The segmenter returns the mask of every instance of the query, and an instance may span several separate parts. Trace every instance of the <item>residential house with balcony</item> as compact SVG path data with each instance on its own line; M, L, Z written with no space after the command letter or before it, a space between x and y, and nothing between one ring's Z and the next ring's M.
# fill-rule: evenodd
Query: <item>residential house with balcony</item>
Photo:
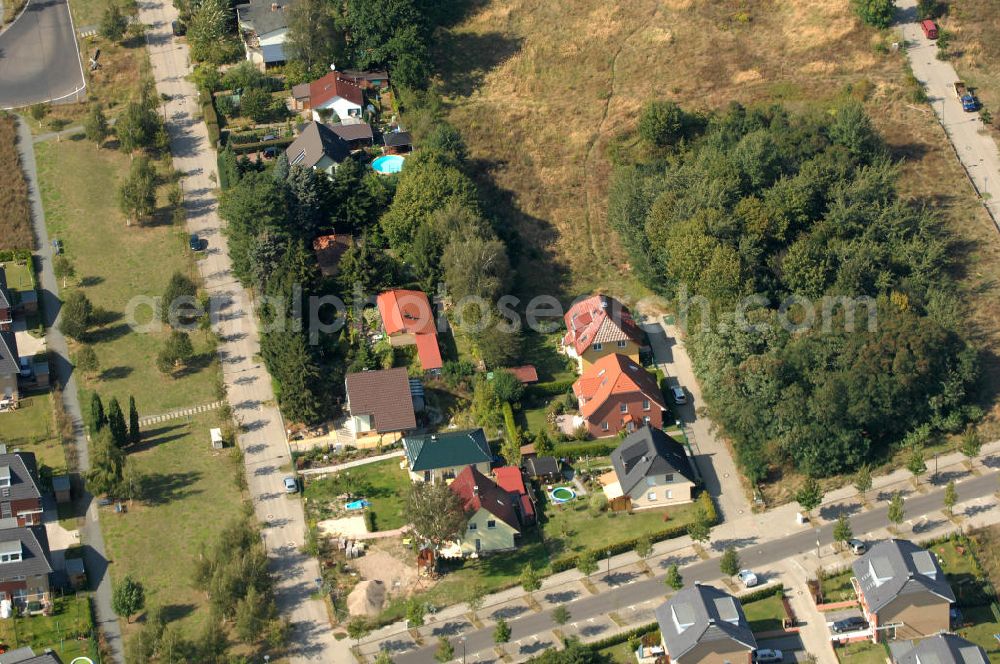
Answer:
M583 373L598 360L610 354L624 355L638 363L645 336L634 320L628 308L616 299L599 294L575 303L564 316L567 331L561 342L563 352L578 363L578 371Z
M696 476L684 446L659 429L644 425L626 437L610 456L613 470L598 478L611 505L621 504L621 509L640 510L692 502Z
M479 473L485 475L489 473L493 456L483 430L479 428L470 430L408 435L403 438L403 447L411 482L450 483L467 466L474 466Z
M598 438L617 435L621 431L631 433L645 424L658 429L663 426L663 414L668 406L654 377L635 361L626 355L610 354L599 358L585 370L583 374L573 385L581 416L591 435Z
M44 526L18 527L10 520L5 520L0 525L0 601L7 600L22 609L32 610L36 601L39 610L50 603L50 576L53 572L48 542Z
M345 379L347 403L347 410L350 415L350 428L358 445L362 448L395 443L407 432L416 428L416 418L410 381L406 368L394 368L386 370L368 371L347 374Z
M750 664L757 646L740 601L731 595L712 586L697 583L681 590L654 611L659 626L663 645L671 663L684 664Z

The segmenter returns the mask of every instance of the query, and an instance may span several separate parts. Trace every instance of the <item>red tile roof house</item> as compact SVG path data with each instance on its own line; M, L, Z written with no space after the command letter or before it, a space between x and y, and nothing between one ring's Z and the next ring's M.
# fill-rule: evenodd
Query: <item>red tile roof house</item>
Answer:
M511 494L516 500L515 504L521 523L525 526L533 525L536 521L536 516L534 506L526 490L521 469L515 466L505 466L493 470L493 474L498 485L504 490Z
M580 412L591 435L598 437L614 436L620 431L633 432L644 423L654 428L662 428L663 412L668 407L654 377L632 359L624 355L613 354L600 358L573 384L573 390L578 399Z
M30 452L16 452L14 453L0 453L0 519L16 519L17 526L30 526L42 524L43 510L35 454Z
M602 357L615 353L630 356L634 361L639 362L639 352L644 343L644 334L634 320L628 308L616 299L598 294L574 304L564 316L567 332L561 341L563 352L578 363L578 369L582 374L595 362Z
M350 415L349 425L358 447L365 448L393 443L402 438L403 434L416 428L416 418L407 370L403 368L393 368L388 370L368 371L348 374L345 379L347 403L347 409Z
M377 305L385 332L394 347L416 345L418 358L425 372L439 373L443 364L437 338L433 309L427 297L423 292L410 290L394 290L381 293L377 299Z
M513 550L521 533L513 496L472 466L466 466L448 486L462 501L468 520L465 533L451 546L443 547L440 552L441 557L475 557L484 553Z
M319 79L310 83L293 86L292 92L296 108L312 110L312 116L315 121L322 121L326 111L334 113L342 120L361 117L364 103L364 94L361 86L336 71L331 71Z

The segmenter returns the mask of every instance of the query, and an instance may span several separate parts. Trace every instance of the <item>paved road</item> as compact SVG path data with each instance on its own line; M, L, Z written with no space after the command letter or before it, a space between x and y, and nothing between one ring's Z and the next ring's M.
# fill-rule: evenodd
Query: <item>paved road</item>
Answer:
M914 75L925 87L930 102L965 168L996 222L1000 217L1000 153L995 142L982 123L978 113L966 113L955 95L954 83L960 79L950 61L937 59L938 48L936 42L926 38L917 22L916 0L899 0L897 4L900 29L908 46L906 50Z
M697 410L705 406L688 354L676 328L658 323L649 323L644 326L652 348L657 366L664 372L670 382L684 387L688 395L688 403L680 408L680 415L707 490L713 496L723 521L730 521L750 512L751 507L741 480L741 475L724 440L716 435L714 424L707 417L697 414Z
M789 535L767 539L766 530L742 543L739 552L743 566L757 570L768 569L777 563L816 551L818 540L822 546L829 548L833 542L832 533L835 523L827 523L816 530L807 528ZM664 595L662 573L652 578L647 578L566 603L574 621L578 622L619 611L626 607L642 603L659 601ZM539 637L551 641L551 630L557 627L548 612L531 613L520 619L509 621L513 641L538 641ZM981 509L996 509L992 496L997 489L998 472L992 471L957 482L960 499L964 502L986 497L990 503ZM943 505L944 489L935 489L923 494L913 493L904 503L908 520L927 523L927 517L939 515ZM493 627L463 631L466 653L480 653L469 662L492 661ZM883 504L868 511L854 514L850 522L854 531L859 536L882 529L887 522L887 505ZM697 581L712 582L720 578L719 557L689 564L681 570L686 585ZM395 664L429 664L434 661L435 643L392 656ZM522 653L514 658L518 660L525 658Z
M59 286L53 270L51 246L45 222L45 216L40 197L31 132L22 118L18 124L18 146L29 184L34 229L39 248L35 253L41 291L41 304L45 319L47 345L50 352L50 363L59 382L63 387L62 395L64 407L72 420L75 434L79 468L81 472L89 470L89 452L85 429L66 341L56 324L61 302L58 297ZM115 662L123 662L120 625L111 603L111 580L107 571L108 561L95 502L79 481L76 489L78 507L86 506L85 524L81 527L81 541L85 546L85 563L91 585L95 592L95 610L97 623L104 635Z
M281 482L291 464L283 424L274 402L270 376L256 358L259 351L259 338L249 297L232 275L222 224L218 216L215 186L216 153L208 143L206 125L195 118L197 95L194 86L184 78L189 72L187 46L174 41L169 24L178 17L175 7L163 0L139 0L139 20L148 25L147 44L158 91L171 99L165 104L175 168L186 174L182 179L189 230L197 233L209 244L199 265L205 288L214 301L213 326L220 339L219 352L230 404L247 431L238 440L245 453L248 483L257 516L264 525L264 537L277 581L279 611L292 622L294 630L291 640L291 661L348 662L348 644L333 640L324 603L310 598L320 574L317 560L299 553L305 537L303 509L297 497L287 497Z
M47 101L75 101L78 95L84 95L85 81L73 24L67 0L31 0L23 14L0 35L0 108L14 108Z

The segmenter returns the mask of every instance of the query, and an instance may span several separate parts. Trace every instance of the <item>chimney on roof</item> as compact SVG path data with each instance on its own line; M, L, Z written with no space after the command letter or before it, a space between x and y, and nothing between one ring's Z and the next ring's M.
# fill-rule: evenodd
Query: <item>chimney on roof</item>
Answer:
M474 496L479 496L479 486L474 484L473 491Z
M438 440L437 436L432 434L430 437L430 439L432 442L436 442Z

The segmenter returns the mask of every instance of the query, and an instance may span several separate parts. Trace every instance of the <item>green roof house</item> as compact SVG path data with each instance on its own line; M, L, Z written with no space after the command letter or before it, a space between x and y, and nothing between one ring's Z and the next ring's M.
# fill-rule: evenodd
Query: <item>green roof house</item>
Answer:
M466 466L472 466L485 475L489 474L492 455L483 430L479 429L407 436L403 438L403 446L412 482L450 483Z

